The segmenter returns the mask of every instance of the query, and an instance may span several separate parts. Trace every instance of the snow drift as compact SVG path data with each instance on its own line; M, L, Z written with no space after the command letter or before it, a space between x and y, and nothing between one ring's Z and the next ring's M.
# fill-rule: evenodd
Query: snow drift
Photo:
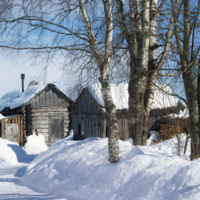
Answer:
M37 134L33 133L34 134L27 137L26 138L26 142L23 148L26 152L28 154L39 154L47 150L48 149L44 141L44 136L42 135L37 136L35 135Z
M20 162L24 162L27 158L27 155L25 151L17 144L4 139L0 138L0 168L9 167L13 165L16 165L20 163Z
M200 199L200 176L199 172L200 158L192 162L188 160L189 152L188 153L186 159L181 158L176 155L176 142L175 138L160 144L154 146L138 147L132 146L129 141L119 141L120 151L120 162L113 164L107 163L108 155L107 139L88 138L79 142L72 141L65 139L56 143L50 147L50 149L35 158L35 159L28 167L25 175L22 179L23 184L37 191L53 194L57 194L57 196L69 199L92 199L97 200L108 199L112 200L125 199L168 199L172 200L183 199ZM182 138L183 143L185 137Z

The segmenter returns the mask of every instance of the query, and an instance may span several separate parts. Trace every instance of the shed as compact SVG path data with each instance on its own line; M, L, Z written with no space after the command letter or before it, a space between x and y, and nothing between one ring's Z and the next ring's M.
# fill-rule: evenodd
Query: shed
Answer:
M18 143L22 147L25 141L24 134L23 136L24 131L23 120L23 115L21 114L17 114L15 115L8 116L6 117L0 118L0 137L3 137L1 138L6 139L12 142Z
M46 85L37 85L29 86L23 93L19 90L15 90L4 95L0 100L0 111L4 116L15 115L21 115L23 119L23 123L24 129L20 130L24 133L18 133L21 135L28 136L35 132L39 134L44 135L45 139L45 143L49 146L53 143L65 137L68 133L71 127L71 106L73 102L64 92L59 89L53 84L48 84Z
M73 126L74 132L74 138L84 138L93 136L103 138L107 136L106 125L106 119L104 105L103 96L101 90L100 84L95 84L84 88L82 92L75 102L73 112L73 116L74 122ZM159 90L155 91L154 101L152 105L152 109L149 116L148 131L154 130L159 131L159 118L167 114L174 113L179 113L180 109L180 102L176 97L168 95L166 93ZM111 84L111 94L115 105L117 110L117 115L119 131L119 138L123 140L128 139L129 135L129 130L128 107L128 97L129 99L128 90L128 84ZM163 84L164 85L160 85L168 94L173 92L170 87Z

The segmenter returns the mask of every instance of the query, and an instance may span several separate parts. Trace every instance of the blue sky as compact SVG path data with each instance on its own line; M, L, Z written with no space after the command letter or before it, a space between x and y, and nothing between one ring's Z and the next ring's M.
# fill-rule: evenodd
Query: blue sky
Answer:
M30 81L34 80L39 82L42 83L44 82L44 79L42 75L41 76L41 71L40 66L34 67L31 66L31 61L25 56L24 55L18 56L17 55L12 57L10 56L0 54L0 69L1 73L0 84L1 85L0 90L0 98L6 93L15 89L20 88L21 88L21 81L20 76L21 78L21 73L25 73L25 86L27 86L28 85ZM45 83L57 82L56 83L56 85L61 89L65 89L63 80L61 78L61 72L56 68L51 66L48 71Z

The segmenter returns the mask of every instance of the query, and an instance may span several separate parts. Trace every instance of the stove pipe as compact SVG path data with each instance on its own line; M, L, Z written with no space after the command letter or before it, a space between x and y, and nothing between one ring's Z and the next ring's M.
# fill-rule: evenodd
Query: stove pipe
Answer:
M25 74L21 74L22 84L22 92L24 92L24 84Z

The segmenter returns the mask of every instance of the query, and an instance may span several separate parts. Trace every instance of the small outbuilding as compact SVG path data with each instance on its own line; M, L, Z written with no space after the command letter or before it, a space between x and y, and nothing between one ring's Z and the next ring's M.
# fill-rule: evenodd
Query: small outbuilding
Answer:
M17 115L13 115L4 117L0 117L0 137L4 139L6 139L12 142L18 143L22 147L25 141L24 134L23 136L24 131L23 120L23 115L21 114L15 114Z
M103 138L107 137L107 129L105 111L103 97L101 90L100 84L95 84L85 88L77 99L74 105L73 114L73 119L74 139L84 138L93 136ZM160 86L165 90L163 91L157 90L155 92L154 101L152 105L152 109L150 113L149 118L148 131L159 131L159 118L167 114L174 113L179 114L181 108L180 106L181 104L177 98L173 96L167 95L172 92L172 90L169 86L163 85ZM117 115L119 131L119 138L126 141L129 137L129 129L128 106L128 97L129 99L128 90L128 84L111 84L111 94L115 105L117 110ZM168 94L165 93L164 91L166 91Z
M14 135L20 135L20 141L25 141L24 137L31 135L34 131L37 134L44 135L45 139L45 143L49 146L58 140L63 139L68 133L71 128L71 109L73 102L64 92L59 89L53 84L48 84L46 85L35 85L29 86L23 93L19 90L15 90L4 95L0 100L0 111L6 118L1 120L1 137L6 137L6 139L10 139L5 135L8 135L8 128L4 126L8 126L7 120L12 119L13 114L18 119L17 124L20 124L20 127L11 130L15 131ZM23 145L22 142L17 142L21 145ZM14 122L16 121L10 120ZM2 131L5 129L6 131ZM23 139L21 138L23 135Z

